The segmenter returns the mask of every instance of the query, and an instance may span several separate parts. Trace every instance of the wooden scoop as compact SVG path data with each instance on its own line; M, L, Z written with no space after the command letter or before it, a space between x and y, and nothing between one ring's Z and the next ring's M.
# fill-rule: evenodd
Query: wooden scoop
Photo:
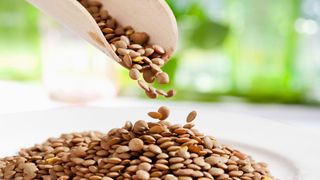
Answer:
M150 44L157 44L168 50L173 51L176 49L178 36L177 25L175 18L171 10L164 0L99 0L103 5L103 9L107 10L121 25L125 26L130 25L138 32L147 32L150 36ZM104 37L96 22L87 10L76 0L26 0L37 7L45 13L54 18L59 22L76 33L110 57L118 62L121 61L117 55L112 51L111 47Z

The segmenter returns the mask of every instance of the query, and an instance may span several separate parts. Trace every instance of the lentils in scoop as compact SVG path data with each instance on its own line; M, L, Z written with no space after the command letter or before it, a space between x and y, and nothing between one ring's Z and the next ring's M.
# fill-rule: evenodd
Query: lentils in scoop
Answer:
M155 79L160 84L167 84L170 82L168 74L162 71L161 68L164 64L168 62L171 54L171 50L166 50L159 45L155 45L149 44L149 35L145 32L137 32L130 26L121 26L103 7L102 3L98 1L88 0L78 0L88 11L92 16L94 18L105 37L105 38L110 44L114 52L117 54L121 61L120 64L129 70L129 77L133 80L138 81L139 86L143 89L148 97L153 99L158 97L160 95L168 98L174 96L176 91L170 90L166 92L161 90L161 92L155 88L151 88L149 84L155 83ZM144 81L146 85L141 86L139 81ZM142 77L143 80L138 80Z
M147 113L156 121L148 122L139 120L134 123L127 121L123 127L111 129L108 133L90 132L64 134L57 138L50 138L45 142L27 149L21 149L19 155L0 159L0 179L27 179L64 180L71 179L108 180L115 179L120 180L124 179L145 180L191 180L195 179L200 180L270 180L275 179L270 176L266 163L260 162L256 162L249 156L237 150L219 143L214 137L204 135L192 126L185 126L195 121L196 114L194 110L188 115L187 124L183 125L177 124L172 124L165 120L169 117L170 111L167 107L163 106L156 111Z

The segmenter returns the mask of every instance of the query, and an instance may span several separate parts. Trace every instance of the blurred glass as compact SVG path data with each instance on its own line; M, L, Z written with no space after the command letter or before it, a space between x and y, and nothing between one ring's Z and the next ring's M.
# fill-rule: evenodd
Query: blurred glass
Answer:
M307 103L319 103L320 96L319 85L319 55L320 49L319 26L320 2L316 0L290 0L276 1L250 0L246 1L228 0L201 0L197 1L167 0L173 9L178 20L181 38L180 47L176 57L178 66L167 69L174 70L175 78L174 85L179 90L176 99L188 99L206 101L224 100L228 97L241 97L247 100L255 102Z
M71 103L87 103L91 101L103 98L110 98L116 96L116 87L115 83L116 79L114 68L113 60L109 59L101 52L80 38L76 35L44 15L41 20L42 48L43 78L43 82L48 91L50 97L55 100Z
M301 4L301 13L300 17L296 20L295 25L295 29L299 34L299 40L297 56L296 67L298 67L297 76L299 76L307 87L305 94L306 102L311 103L315 103L320 104L320 0L304 0Z
M178 50L174 58L169 62L178 66L172 66L171 64L165 65L165 70L168 70L174 74L171 88L176 88L178 92L175 98L176 100L183 99L207 101L215 101L220 99L220 97L228 93L231 89L231 81L230 77L231 73L231 65L227 55L226 51L223 47L225 41L229 34L230 29L229 24L223 21L224 9L225 3L220 0L202 0L198 1L194 0L187 1L177 0L167 0L172 8L178 21L180 38L180 42ZM178 61L175 63L171 61Z
M229 22L232 29L226 47L233 63L232 68L232 94L247 97L251 100L256 101L289 102L301 102L303 98L303 94L306 88L306 84L297 76L295 62L297 59L296 53L297 49L298 35L294 27L295 22L299 16L300 12L300 0L284 0L280 1L276 0L269 1L259 0L249 0L245 1L229 0L227 3L227 9L226 21Z
M24 0L1 0L0 3L0 79L23 80L35 80L39 79L41 74L40 53L38 22L39 13L36 9Z

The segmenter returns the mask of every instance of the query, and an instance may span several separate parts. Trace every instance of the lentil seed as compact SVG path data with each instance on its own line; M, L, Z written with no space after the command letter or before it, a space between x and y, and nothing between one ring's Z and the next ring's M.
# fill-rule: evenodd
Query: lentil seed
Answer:
M160 119L162 116L162 114L158 112L149 112L148 115L152 118L156 119Z
M137 33L133 33L130 37L130 39L133 43L143 45L147 43L149 39L149 37L147 33L143 32L135 32Z
M175 90L170 90L167 92L167 96L165 97L169 98L175 96L176 92Z
M144 143L143 142L141 139L135 138L131 140L130 139L129 146L130 150L133 151L141 151L143 148Z
M124 56L128 54L129 54L129 50L122 48L118 48L117 50L117 54L118 52L119 54Z
M193 111L189 113L186 120L188 123L192 122L196 117L197 116L197 112L195 111Z
M100 13L100 17L103 19L107 19L109 15L108 11L104 10L101 10Z
M157 45L154 45L152 46L156 53L160 54L164 54L165 52L165 51L161 46Z
M209 172L212 176L219 176L223 174L224 174L224 170L220 168L216 168L214 167L210 169Z
M155 91L152 90L154 89L150 89L153 87L149 87L149 91L145 91L145 93L148 97L152 99L156 99L158 95Z
M130 78L134 80L138 80L140 75L140 72L136 69L131 69L129 72L129 74Z
M169 82L169 78L168 74L164 72L159 72L161 73L157 73L156 77L160 85L161 84L168 84Z
M102 32L106 33L107 34L111 34L115 31L113 29L109 28L104 28L103 30L102 28Z
M138 83L140 87L146 91L149 91L150 88L146 82L141 80L138 80Z
M230 176L235 177L239 177L243 175L243 171L230 171L229 174Z
M116 48L122 48L126 49L127 47L127 46L126 42L125 42L121 40L117 41L114 43L114 44Z
M150 145L149 146L149 150L154 153L157 154L161 154L162 152L161 148L159 146L152 144Z
M151 70L147 70L143 72L143 78L146 82L150 83L154 82L155 78L154 75Z
M153 54L154 53L154 49L150 48L146 48L145 50L145 54L143 55L148 56L149 56Z
M159 120L165 120L167 117L168 119L168 117L170 113L170 112L169 108L168 108L164 106L163 106L159 108L158 111L162 116Z
M130 46L130 41L128 37L123 35L121 37L120 35L120 40L121 40L126 43L127 46Z
M129 55L133 58L135 59L132 61L136 62L140 62L144 59L139 55L141 54L132 50L130 50L129 53Z
M154 58L150 61L152 61L152 63L157 65L161 67L162 65L163 67L164 63L163 59L159 58Z

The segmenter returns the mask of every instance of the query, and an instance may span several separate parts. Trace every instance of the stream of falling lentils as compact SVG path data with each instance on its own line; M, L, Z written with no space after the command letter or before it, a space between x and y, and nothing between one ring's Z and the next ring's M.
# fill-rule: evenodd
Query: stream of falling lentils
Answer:
M69 179L82 180L131 180L191 180L195 179L200 180L273 180L269 173L266 163L260 162L256 162L249 156L235 149L221 144L213 136L206 136L194 128L193 122L197 114L194 110L187 116L185 125L173 124L166 120L170 114L170 110L166 107L162 105L157 111L148 113L149 116L156 120L149 122L138 120L133 124L128 120L122 128L114 128L105 134L100 132L90 132L63 134L58 138L50 138L45 142L27 149L21 149L19 155L0 159L0 179L4 179L27 180L32 179L55 180L65 180Z
M148 97L154 99L160 95L166 97L171 97L175 95L175 90L164 91L160 89L157 89L149 85L150 84L156 81L160 84L169 84L169 75L160 69L167 63L172 52L170 50L166 50L159 45L155 45L149 44L149 35L145 32L137 32L130 26L122 26L109 14L107 10L102 9L102 5L99 1L78 0L88 11L96 21L104 36L111 46L112 50L117 54L121 61L121 65L128 69L130 78L137 81L138 85L143 89ZM140 78L142 73L143 80Z

